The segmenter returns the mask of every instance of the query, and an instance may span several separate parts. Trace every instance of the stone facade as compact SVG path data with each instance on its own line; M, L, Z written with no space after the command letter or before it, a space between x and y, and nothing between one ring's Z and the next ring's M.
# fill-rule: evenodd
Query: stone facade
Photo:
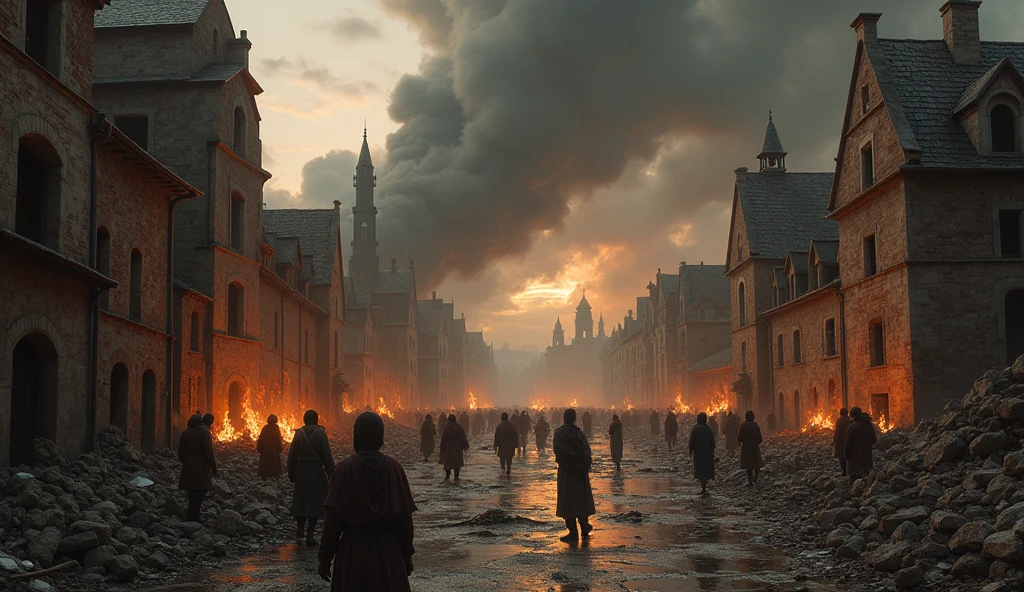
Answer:
M566 344L560 320L556 321L552 345L548 347L543 356L544 374L541 397L550 399L554 404L566 404L575 399L583 406L606 404L601 361L602 352L606 341L603 316L599 319L599 329L595 335L591 305L583 294L576 309L575 322L575 338Z

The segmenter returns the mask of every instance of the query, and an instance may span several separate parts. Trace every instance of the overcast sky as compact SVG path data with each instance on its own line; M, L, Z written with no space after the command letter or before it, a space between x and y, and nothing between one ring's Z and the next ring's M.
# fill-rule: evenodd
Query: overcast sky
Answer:
M290 3L285 13L271 0L226 0L236 29L246 29L252 42L251 69L266 91L260 98L265 167L275 175L264 196L269 207L327 207L340 198L348 215L355 196L350 182L365 119L377 172L381 261L415 259L421 299L435 289L498 345L545 347L557 315L571 334L573 309L583 289L596 311L603 311L610 330L634 304L658 269L675 274L680 262L723 264L735 167L754 167L770 108L788 154L787 167L794 171L832 171L855 49L855 34L848 26L860 12L882 12L879 36L941 39L940 0L822 2L818 0L650 0L640 3L611 0L304 0ZM980 11L982 39L1024 41L1024 1L986 0ZM351 229L347 219L343 229L347 260Z

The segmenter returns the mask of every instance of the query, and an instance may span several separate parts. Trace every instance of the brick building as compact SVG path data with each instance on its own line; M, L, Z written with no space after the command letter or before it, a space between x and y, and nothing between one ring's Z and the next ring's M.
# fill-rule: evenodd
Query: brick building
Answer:
M419 381L420 403L423 408L447 408L456 404L461 406L465 401L460 398L455 400L451 382L453 377L449 340L452 334L453 306L445 303L433 292L431 300L417 301L417 313L419 369Z
M709 401L716 390L721 390L731 382L730 304L728 279L724 275L725 265L688 265L683 261L679 266L677 295L679 315L675 327L676 337L672 354L676 369L677 391L681 393L683 402L692 406L702 406Z
M602 373L602 383L605 400L609 405L625 408L631 405L643 408L649 407L651 402L647 400L645 369L647 363L644 339L644 324L643 319L650 301L650 297L638 297L636 310L639 318L634 317L634 310L630 309L619 325L614 329L604 345L601 355Z

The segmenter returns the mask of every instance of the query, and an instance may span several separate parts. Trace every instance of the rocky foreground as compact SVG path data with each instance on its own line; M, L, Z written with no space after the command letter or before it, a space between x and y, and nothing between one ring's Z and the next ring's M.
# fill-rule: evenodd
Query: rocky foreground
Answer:
M99 433L96 450L69 461L60 457L51 441L36 440L33 466L0 470L0 589L22 589L35 591L89 589L140 584L251 554L262 547L292 539L295 527L290 515L291 485L286 477L262 482L257 476L258 457L253 443L247 439L227 444L214 443L219 475L203 507L203 524L184 521L186 494L176 488L181 465L172 451L161 450L147 457L131 446L116 427ZM416 457L417 436L412 428L388 422L389 454L405 461ZM336 461L351 453L351 430L328 430Z

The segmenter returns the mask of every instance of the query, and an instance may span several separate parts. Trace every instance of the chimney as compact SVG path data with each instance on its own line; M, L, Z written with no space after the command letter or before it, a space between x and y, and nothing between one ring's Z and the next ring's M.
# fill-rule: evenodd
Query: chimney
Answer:
M391 259L391 271L393 272L397 271L397 260L395 259Z
M944 4L940 10L942 16L944 39L952 55L955 64L979 64L981 60L981 47L978 12L981 2L969 0L950 0Z
M412 270L414 269L414 261L415 260L411 259L409 261L409 269Z
M745 180L746 173L748 172L748 167L740 167L735 169L736 181L741 182Z
M432 291L432 300L436 300L437 299L437 295L436 291Z
M851 26L856 32L858 42L867 44L877 42L878 38L877 29L877 22L882 17L881 13L862 13L852 22Z
M342 202L338 200L334 200L333 202L335 209L336 210L340 209L341 203Z

